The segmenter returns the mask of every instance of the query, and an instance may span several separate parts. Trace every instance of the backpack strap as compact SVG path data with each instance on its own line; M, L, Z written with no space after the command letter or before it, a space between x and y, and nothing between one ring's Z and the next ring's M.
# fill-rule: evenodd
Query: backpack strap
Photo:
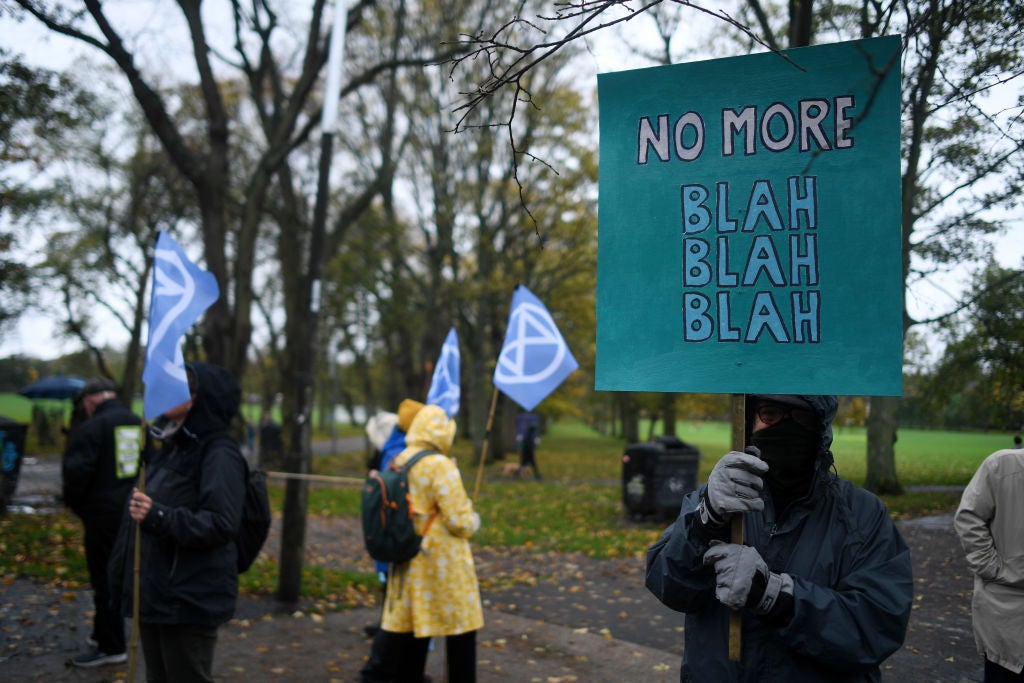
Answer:
M404 471L408 477L408 472L416 462L429 455L442 455L433 450L427 449L418 452L409 458L404 465L399 467L393 462L388 466L396 471ZM432 524L439 513L439 508L435 505L425 526L421 535L425 538Z
M441 455L435 451L428 449L417 452L417 453L412 456L401 466L397 466L393 460L389 465L389 468L395 471L403 471L408 472L409 469L421 459L429 455L436 454Z
M204 466L205 459L210 448L215 444L222 444L239 456L245 466L246 476L250 473L250 468L246 457L242 454L240 446L237 440L225 431L217 431L200 438L198 441L200 451L198 460L200 468Z
M248 481L251 471L248 461L242 452L237 440L225 431L218 431L198 439L199 454L198 454L195 472L195 479L197 490L200 485L201 472L205 465L209 449L216 444L223 444L227 449L232 451L243 462L244 470L244 481Z

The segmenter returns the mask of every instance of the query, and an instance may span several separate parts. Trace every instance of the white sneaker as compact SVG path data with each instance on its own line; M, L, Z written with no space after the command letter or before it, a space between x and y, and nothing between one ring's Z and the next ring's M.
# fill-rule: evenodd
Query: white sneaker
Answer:
M93 650L75 657L71 660L71 664L78 667L87 668L96 667L111 664L117 664L127 662L127 656L124 652L116 654L107 654L93 648Z

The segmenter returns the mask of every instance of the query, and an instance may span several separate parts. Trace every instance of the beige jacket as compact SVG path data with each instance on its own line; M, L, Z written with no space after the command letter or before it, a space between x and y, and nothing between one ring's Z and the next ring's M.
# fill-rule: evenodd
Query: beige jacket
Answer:
M1013 672L1021 672L1024 667L1024 449L1008 449L995 452L985 459L966 488L954 519L954 526L964 548L968 564L975 576L972 606L973 629L979 652L991 661Z

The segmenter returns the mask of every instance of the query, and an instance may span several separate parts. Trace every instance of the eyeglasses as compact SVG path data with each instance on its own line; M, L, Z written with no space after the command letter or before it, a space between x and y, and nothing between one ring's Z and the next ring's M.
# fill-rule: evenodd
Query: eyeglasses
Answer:
M790 418L805 428L812 430L821 429L815 414L810 411L790 407L774 403L765 403L757 406L756 413L759 420L767 426L771 426L785 419Z

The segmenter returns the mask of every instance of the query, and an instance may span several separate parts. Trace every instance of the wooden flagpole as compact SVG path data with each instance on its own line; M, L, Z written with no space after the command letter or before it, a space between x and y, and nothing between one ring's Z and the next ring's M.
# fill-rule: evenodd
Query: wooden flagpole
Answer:
M472 500L476 501L481 483L485 460L487 452L499 391L496 385L493 394L486 427L485 436L480 456Z
M133 593L132 616L132 629L130 639L130 656L128 674L129 683L134 682L138 637L139 637L140 587L141 545L141 522L135 522L135 539L133 563ZM145 470L146 464L144 458L140 458L140 467L137 487L140 492L145 492Z
M746 445L746 394L732 394L732 420L731 449L738 452L744 452ZM728 657L730 661L740 662L741 650L741 637L742 615L740 610L731 610L729 624ZM731 524L731 544L743 544L744 528L743 515L737 514L732 517Z

